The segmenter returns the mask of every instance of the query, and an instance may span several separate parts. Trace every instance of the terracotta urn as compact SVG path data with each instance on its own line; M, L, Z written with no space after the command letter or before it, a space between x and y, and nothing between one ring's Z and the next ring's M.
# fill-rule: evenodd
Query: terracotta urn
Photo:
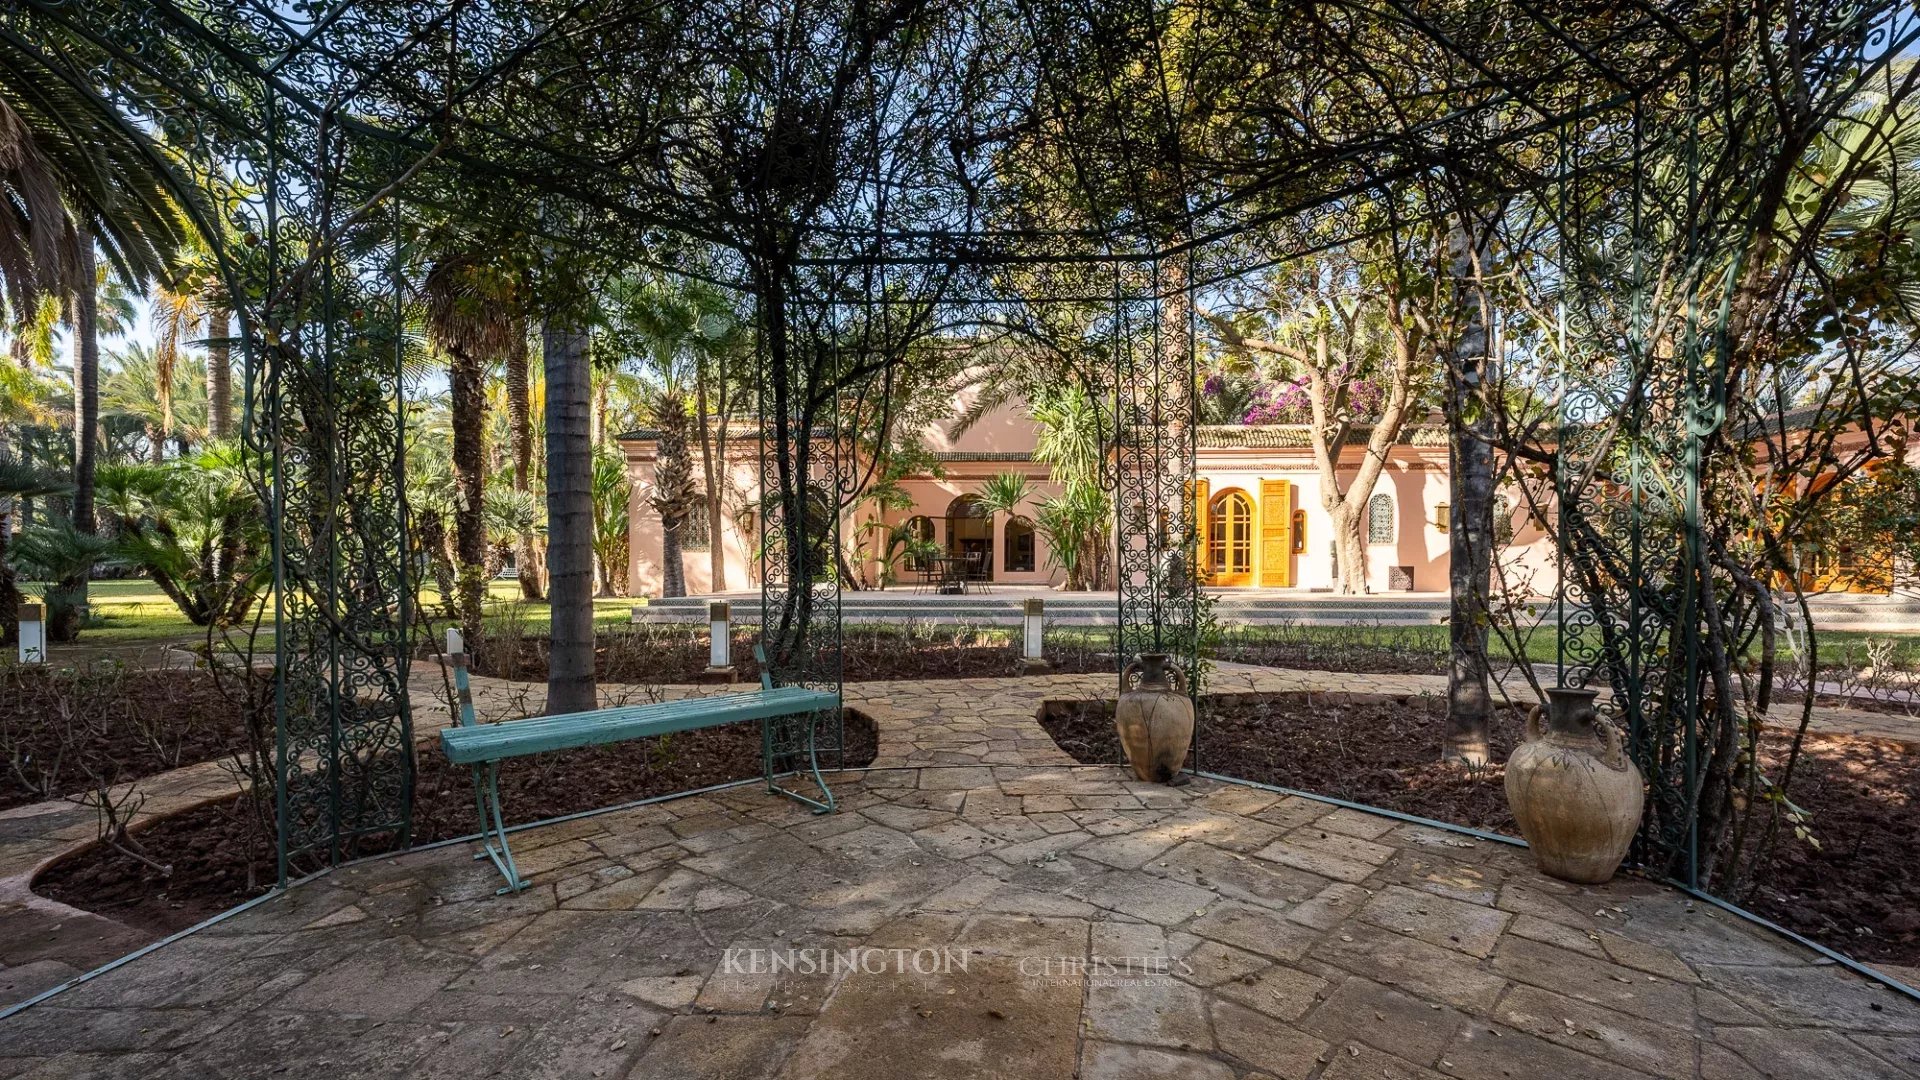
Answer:
M1609 880L1624 858L1641 821L1645 797L1643 776L1624 750L1619 729L1599 716L1594 707L1597 690L1555 687L1547 690L1549 701L1543 730L1541 709L1537 705L1528 716L1525 741L1512 753L1505 771L1505 789L1512 811L1542 870L1551 876L1579 883L1597 884Z
M1184 675L1165 653L1146 653L1126 667L1121 674L1121 693L1115 710L1115 724L1126 755L1135 775L1142 780L1163 783L1178 783L1194 735L1195 714L1192 700L1188 697ZM1130 685L1137 674L1138 685Z

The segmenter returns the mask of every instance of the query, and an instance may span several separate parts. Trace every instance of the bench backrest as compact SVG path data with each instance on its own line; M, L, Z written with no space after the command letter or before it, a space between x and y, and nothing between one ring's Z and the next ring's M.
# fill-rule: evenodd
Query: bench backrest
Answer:
M448 660L452 667L454 688L456 696L456 714L461 727L474 727L477 722L470 685L468 660L460 630L456 628L449 628L446 633Z
M775 688L763 643L755 642L752 652L758 667L762 690L771 690Z

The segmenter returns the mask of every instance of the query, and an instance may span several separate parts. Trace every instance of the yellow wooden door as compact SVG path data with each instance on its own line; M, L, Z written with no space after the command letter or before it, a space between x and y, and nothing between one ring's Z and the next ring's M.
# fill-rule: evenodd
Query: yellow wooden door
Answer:
M1263 587L1289 587L1292 583L1291 525L1292 521L1292 485L1289 481L1263 479L1260 484L1260 535L1259 584Z
M1214 499L1209 510L1209 535L1205 564L1210 583L1217 586L1249 586L1254 580L1256 513L1253 500L1243 491L1229 489Z
M1190 485L1192 497L1192 530L1189 541L1184 548L1184 557L1195 561L1200 567L1200 574L1204 582L1207 572L1206 561L1210 535L1209 508L1210 482L1205 479L1196 478Z

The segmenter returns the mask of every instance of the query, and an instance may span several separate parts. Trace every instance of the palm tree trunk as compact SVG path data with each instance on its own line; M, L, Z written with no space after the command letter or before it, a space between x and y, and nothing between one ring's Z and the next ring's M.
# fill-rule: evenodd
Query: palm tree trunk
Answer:
M0 494L0 645L12 645L16 643L18 627L18 611L22 598L8 552L15 525L14 516L18 500L12 495ZM0 465L13 461L12 444L4 428L0 428Z
M549 714L591 710L597 706L593 617L594 562L592 484L591 393L587 335L583 329L550 323L543 327L543 364L547 389L545 408L548 480L546 497L549 523L549 592L551 616L551 642L547 702Z
M449 369L451 398L452 460L457 499L454 518L457 563L457 611L463 632L470 643L481 641L487 557L484 510L485 449L484 436L486 413L483 370L479 360L465 348L452 349Z
M70 521L78 532L96 534L95 480L99 417L99 381L97 276L91 241L80 243L81 258L70 313L74 339L74 488ZM74 641L84 616L88 595L88 572L83 571L56 584L48 599L49 637L56 641Z
M8 553L14 528L14 511L17 500L9 496L0 496L0 645L13 645L17 642L18 624L18 611L23 598L17 586L17 580ZM10 453L6 451L4 440L0 440L0 461L10 460Z
M507 352L505 367L505 387L508 405L513 471L513 488L517 494L530 491L532 460L532 436L530 411L529 352L525 327L522 326L514 344ZM519 583L524 600L538 601L544 597L538 554L532 532L523 530L518 536L516 550Z
M444 606L451 607L457 595L456 584L446 554L447 546L443 519L437 510L423 510L418 514L415 540L433 576Z
M661 598L685 597L686 593L684 562L684 552L681 535L685 518L681 517L668 521L663 521L663 561Z
M1476 402L1490 374L1488 325L1484 292L1468 286L1482 261L1474 256L1472 237L1458 224L1449 240L1452 274L1464 318L1463 328L1448 359L1445 408L1449 429L1450 499L1449 526L1450 656L1447 717L1443 737L1443 760L1478 766L1487 763L1490 753L1490 698L1487 644L1493 523L1493 470L1491 410Z
M209 435L214 442L231 438L233 425L230 336L231 324L229 312L223 307L211 304L208 309L208 333L207 356L208 373Z
M720 438L716 440L708 393L709 363L703 351L696 354L696 429L702 452L702 461L705 483L705 504L701 511L707 515L708 526L710 571L710 592L717 594L727 590L723 508L723 488L725 481L723 450L725 435L725 415L721 419ZM716 389L724 415L726 390L723 378Z

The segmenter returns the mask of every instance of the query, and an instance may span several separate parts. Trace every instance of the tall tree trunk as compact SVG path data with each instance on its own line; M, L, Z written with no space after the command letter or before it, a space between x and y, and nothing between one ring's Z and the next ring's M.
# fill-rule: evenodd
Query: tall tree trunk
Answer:
M1338 566L1337 587L1343 595L1365 595L1369 590L1369 571L1365 501L1342 495L1337 498L1337 507L1328 510ZM1334 490L1325 486L1323 481L1323 492Z
M608 378L592 379L592 372L589 370L589 379L593 382L592 395L593 403L590 430L590 444L597 448L605 438L605 424L608 405Z
M223 307L211 304L208 309L208 340L207 349L209 416L209 435L212 440L219 441L231 438L233 424L230 335L231 323L229 312Z
M694 490L688 439L688 422L685 398L679 391L661 391L653 409L657 431L656 444L654 506L661 516L663 540L662 599L686 596L682 531L687 517L698 501L698 493Z
M530 411L529 356L526 329L522 326L514 344L508 350L505 366L505 387L508 404L513 473L513 488L517 494L530 492L533 450ZM530 601L540 601L544 596L541 567L533 533L529 530L519 533L516 548L516 561L519 583L523 598Z
M9 557L9 550L15 527L15 513L19 500L7 495L0 495L0 647L16 644L18 628L18 610L23 598L17 586L17 579ZM0 464L11 462L14 458L12 444L5 430L0 428Z
M686 583L684 565L684 551L681 534L685 519L682 517L663 523L663 561L661 598L686 597Z
M1490 367L1487 298L1476 282L1485 260L1465 224L1457 224L1449 238L1449 259L1455 299L1462 319L1461 330L1448 355L1445 404L1449 433L1450 497L1449 522L1450 657L1447 718L1444 730L1443 760L1477 766L1488 762L1491 703L1487 658L1494 479L1491 412L1483 398Z
M584 711L597 707L593 616L594 560L592 484L591 395L587 333L582 329L549 323L543 327L543 363L546 385L545 404L549 541L548 555L551 638L547 707L549 713Z
M696 429L702 452L705 487L704 511L708 522L710 572L710 592L721 593L727 590L723 505L725 478L724 446L726 431L726 393L724 363L716 395L721 410L720 429L716 438L708 389L711 367L703 350L696 353Z
M19 607L24 600L8 555L13 531L12 512L12 500L0 500L0 645L10 646L17 643Z
M451 348L449 370L452 434L452 460L456 499L454 526L457 564L456 607L461 627L469 642L478 643L483 636L482 614L487 578L486 566L488 557L484 510L484 485L486 468L485 437L486 409L483 368L478 358L466 348Z
M423 557L427 560L429 572L433 575L444 605L450 610L458 594L451 565L447 558L447 543L444 522L439 512L434 510L423 510L418 514L415 540Z
M97 275L91 241L82 241L78 278L79 286L72 296L70 316L73 333L74 427L74 489L71 516L73 527L82 534L96 534L95 481L99 418L98 376L99 372ZM48 598L48 635L55 641L75 640L87 607L89 570L84 570L55 584Z

